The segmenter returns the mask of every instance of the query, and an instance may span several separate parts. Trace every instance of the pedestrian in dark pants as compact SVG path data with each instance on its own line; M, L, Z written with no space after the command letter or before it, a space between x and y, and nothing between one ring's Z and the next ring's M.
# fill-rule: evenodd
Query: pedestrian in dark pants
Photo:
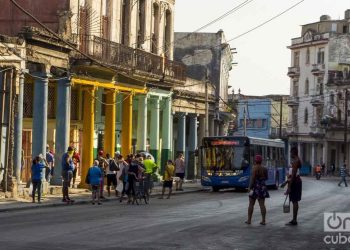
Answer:
M38 203L41 203L41 194L42 180L44 175L43 171L46 167L45 165L41 163L41 159L42 160L38 155L33 161L33 164L31 168L32 180L32 187L33 185L32 194L32 202L35 203L35 193L37 189L38 195Z
M74 164L73 161L72 157L73 155L73 149L72 147L68 147L67 152L63 154L62 159L62 178L63 182L62 189L63 197L62 202L74 202L74 200L70 199L69 196L69 189L71 181L73 177Z
M345 183L345 187L347 187L346 175L348 175L347 171L346 170L346 164L344 160L344 164L340 167L340 174L341 180L338 184L338 186L342 186L340 185L344 182Z
M118 179L123 183L123 186L120 197L120 202L122 202L123 198L123 197L126 193L128 188L127 189L128 178L129 164L124 160L122 155L118 154L120 155L117 155L117 161L119 168L118 174L119 172L120 174Z
M102 199L106 199L103 194L104 190L104 178L106 173L106 169L108 165L108 163L104 157L103 158L104 152L101 148L98 152L97 160L99 161L99 167L103 175L102 179L101 177L100 190L100 198Z
M288 177L288 188L286 194L289 195L289 199L293 204L293 219L285 225L297 226L295 225L299 224L297 222L297 218L299 206L299 204L298 204L301 199L302 193L302 181L300 176L301 162L299 157L298 156L298 150L296 147L292 147L290 153L291 151L291 172L289 176Z

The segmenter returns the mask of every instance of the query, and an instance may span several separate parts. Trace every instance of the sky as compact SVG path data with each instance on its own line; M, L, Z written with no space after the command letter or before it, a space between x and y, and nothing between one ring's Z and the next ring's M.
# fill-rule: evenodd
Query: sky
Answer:
M290 80L287 74L287 69L290 65L290 60L291 56L290 51L287 47L291 43L291 39L297 37L301 37L301 25L319 21L320 16L325 14L330 15L333 20L343 19L345 10L350 8L350 0L304 0L302 3L276 19L252 32L230 42L231 48L236 48L238 54L234 54L234 62L238 64L231 70L229 84L236 93L241 89L241 94L248 95L289 94L290 84ZM277 15L302 0L254 0L242 8L232 14L199 32L216 32L221 29L224 31L226 39L229 40L243 33ZM246 0L175 0L175 32L191 32L206 24L242 3Z

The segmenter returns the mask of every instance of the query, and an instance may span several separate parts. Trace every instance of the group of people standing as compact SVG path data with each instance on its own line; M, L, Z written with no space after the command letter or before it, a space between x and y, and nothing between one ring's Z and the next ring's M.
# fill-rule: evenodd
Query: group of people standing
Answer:
M133 155L134 154L127 155L125 159L118 150L112 158L110 154L104 154L104 150L99 150L96 158L93 164L89 169L84 181L90 185L92 193L92 204L102 204L101 200L105 199L104 194L105 186L109 197L111 192L115 192L115 196L120 196L120 203L127 194L128 203L134 203L136 198L136 194L141 194L147 204L153 187L153 176L158 170L158 166L154 161L152 156L146 153ZM38 202L41 203L42 183L45 174L45 178L50 184L50 180L54 173L54 154L49 150L49 146L47 146L46 158L41 154L33 159L32 169L32 198L35 203L35 194L38 193ZM72 182L74 187L76 178L78 166L80 162L80 157L75 148L70 146L62 156L62 170L61 174L62 178L62 202L71 203L75 201L69 197L69 188ZM181 152L173 163L173 160L168 160L164 168L162 193L160 197L162 199L167 188L169 189L167 199L169 199L172 193L172 187L174 179L176 184L176 191L184 191L182 186L185 176L185 163L183 154Z
M105 183L104 182L106 176L108 197L111 195L111 190L115 190L115 195L120 197L120 202L122 202L126 194L128 204L134 204L136 200L136 196L141 196L147 205L153 186L153 175L159 170L151 155L143 153L134 155L133 154L127 155L126 159L117 151L113 158L107 153L105 156L103 150L99 150L98 155L92 167L89 168L85 181L85 182L91 186L92 194L92 204L102 204L101 200L105 199L104 195L103 195ZM182 154L179 155L174 164L172 160L168 160L164 169L162 193L160 197L162 200L166 188L170 189L167 198L169 199L172 192L172 184L176 172L177 179L176 182L176 190L182 190L182 184L184 179L185 167L184 159Z
M245 224L251 224L254 207L256 200L258 200L262 216L261 225L266 225L266 214L265 199L270 197L265 182L268 178L268 171L262 164L263 159L261 155L255 155L255 164L252 171L249 187L249 197L248 218ZM300 177L301 162L298 156L298 149L294 146L291 150L291 165L289 171L288 178L286 182L287 188L285 195L289 196L289 200L293 205L293 217L291 221L285 225L295 226L298 224L297 219L299 207L299 201L301 200L302 190L302 181Z
M53 152L49 150L49 145L47 145L47 149L46 156L40 154L33 159L31 169L32 195L32 202L35 203L35 195L37 192L37 198L38 203L41 203L43 180L50 182L55 173L55 165L54 156ZM80 157L75 147L68 147L67 152L63 154L62 159L62 170L61 174L62 180L62 192L63 196L62 201L65 202L75 202L69 196L69 188L73 179L73 186L74 186L77 174L78 165L80 162Z

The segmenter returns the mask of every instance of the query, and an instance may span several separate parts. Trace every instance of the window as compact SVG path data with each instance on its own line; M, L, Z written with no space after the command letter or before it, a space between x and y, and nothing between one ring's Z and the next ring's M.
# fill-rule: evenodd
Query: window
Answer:
M292 111L292 124L294 127L298 125L298 112L297 108L293 108Z
M305 81L305 89L304 93L305 95L309 95L309 82L308 77Z
M130 0L123 0L122 5L122 9L121 26L122 30L121 35L121 43L125 45L129 46L129 41L130 23Z
M317 56L317 63L320 64L324 64L324 55L325 51L324 53L324 48L319 48Z
M334 105L333 104L335 103L334 99L334 95L333 91L330 95L330 104Z
M307 48L306 55L306 64L310 64L310 52L309 48Z
M300 55L299 51L295 51L297 52L294 52L294 67L299 67L300 63L299 65L300 59Z
M318 87L317 91L318 93L316 94L323 95L323 89L324 91L323 84L323 77L319 77L317 80L318 84L317 87Z
M307 124L308 124L308 109L306 108L304 112L304 123Z
M145 9L145 0L139 0L138 18L138 48L142 48L143 43L144 45L145 39L145 14L146 16Z
M299 89L298 85L298 81L296 80L294 81L293 82L293 97L297 97L298 95L298 87Z
M341 122L341 111L342 110L338 109L337 114L337 118L338 122Z

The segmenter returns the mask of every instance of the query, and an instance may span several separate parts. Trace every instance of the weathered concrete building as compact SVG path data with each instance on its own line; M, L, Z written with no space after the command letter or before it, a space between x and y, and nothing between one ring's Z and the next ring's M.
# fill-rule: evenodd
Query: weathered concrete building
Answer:
M25 57L25 41L16 37L0 36L0 120L0 182L2 185L4 191L11 191L16 194L17 185L20 181L21 175L21 161L17 162L18 158L13 156L19 153L21 156L21 151L16 150L17 146L22 143L22 138L16 135L22 131L21 123L17 121L22 119L21 115L22 109L16 105L23 97L23 90L24 70L26 66Z
M229 72L232 68L232 55L230 47L228 43L226 43L224 32L220 30L218 33L195 33L175 32L175 51L174 56L175 60L183 62L187 67L187 77L202 81L208 79L211 84L215 87L215 106L210 110L214 111L210 113L209 134L212 135L227 135L228 122L233 118L227 106L228 96L228 88Z
M291 67L288 68L288 74L291 78L290 85L290 97L287 104L290 106L289 127L288 131L290 144L294 144L298 146L301 157L304 163L314 167L316 164L325 163L327 167L334 163L337 167L343 162L344 157L349 165L349 146L347 141L347 148L345 153L344 141L345 109L345 94L350 82L350 31L349 33L350 10L346 10L344 19L340 20L332 20L328 15L323 15L318 22L302 25L301 36L293 39L290 46L288 47L291 51Z
M30 162L33 156L46 152L46 143L55 151L56 163L56 174L53 180L53 184L60 184L61 156L69 144L75 146L82 154L81 172L83 180L92 161L97 148L104 148L105 152L112 153L119 148L124 155L137 151L152 150L158 162L163 162L172 157L172 133L169 128L173 121L172 106L172 88L185 85L185 65L172 61L173 51L173 33L174 1L124 0L49 1L30 1L18 0L19 8L9 1L0 0L0 33L11 36L21 36L25 41L25 57L27 73L25 75L23 90L23 119L18 121L23 128L23 145L17 145L17 150L24 149L25 170L23 177L29 177ZM16 153L15 160L17 166L21 161L21 154ZM31 13L40 23L24 13L20 8ZM22 138L20 133L17 138Z

